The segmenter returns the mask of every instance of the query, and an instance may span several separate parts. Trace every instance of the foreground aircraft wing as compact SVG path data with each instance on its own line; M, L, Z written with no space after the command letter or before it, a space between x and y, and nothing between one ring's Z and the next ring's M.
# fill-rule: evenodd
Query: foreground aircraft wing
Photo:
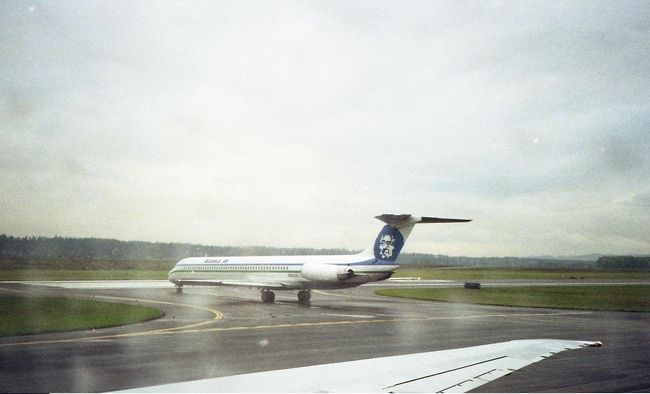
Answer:
M465 392L562 351L589 346L601 346L600 342L547 339L520 340L456 349L369 359L288 369L161 385L128 390L132 392L336 392Z
M258 288L275 289L279 290L287 288L285 285L279 282L246 281L235 281L229 280L225 281L207 280L183 280L179 282L184 286L232 286L243 287Z

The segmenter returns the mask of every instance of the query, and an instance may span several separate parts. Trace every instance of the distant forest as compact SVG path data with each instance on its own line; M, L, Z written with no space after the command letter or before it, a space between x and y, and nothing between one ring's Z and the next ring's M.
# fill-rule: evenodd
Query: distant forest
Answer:
M55 237L15 237L2 234L0 238L0 259L61 259L84 260L177 260L191 256L232 256L255 255L300 255L323 254L343 254L352 252L342 249L281 248L257 246L236 247L178 243L157 243L138 241L122 241L111 239Z
M122 241L110 239L57 237L15 237L2 234L0 238L0 259L4 261L3 267L14 269L24 267L35 268L60 267L63 261L68 269L71 265L76 268L101 269L103 262L123 262L118 266L123 269L141 269L143 265L151 269L166 269L170 264L185 257L196 256L282 255L347 254L359 252L342 249L282 248L256 246L236 247L178 243L157 243L137 241ZM403 253L398 260L399 264L408 265L450 267L493 267L576 268L629 269L650 269L650 257L620 256L602 256L596 261L562 260L545 258L485 257L470 257L412 253Z

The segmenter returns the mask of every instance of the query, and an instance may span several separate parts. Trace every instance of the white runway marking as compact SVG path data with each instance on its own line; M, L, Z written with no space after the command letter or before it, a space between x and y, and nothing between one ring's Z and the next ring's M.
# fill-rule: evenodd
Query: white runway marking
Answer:
M135 288L139 289L148 288L173 288L174 286L171 282L164 280L89 280L87 281L5 281L1 283L15 283L27 285L31 285L72 289L116 289Z
M343 314L336 314L328 313L325 315L332 316L344 317L359 318L363 318L367 319L370 318L374 318L377 316L367 315L361 315Z

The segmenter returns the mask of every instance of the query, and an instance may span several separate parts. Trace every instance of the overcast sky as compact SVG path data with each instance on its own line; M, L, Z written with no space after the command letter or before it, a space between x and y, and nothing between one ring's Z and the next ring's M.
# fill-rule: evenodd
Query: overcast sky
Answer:
M371 244L381 224L372 216L395 213L474 219L470 224L418 225L404 251L475 256L567 255L593 253L650 253L650 1L487 2L429 1L179 1L175 2L131 1L3 1L0 9L0 233L16 235L54 235L211 244L360 249Z

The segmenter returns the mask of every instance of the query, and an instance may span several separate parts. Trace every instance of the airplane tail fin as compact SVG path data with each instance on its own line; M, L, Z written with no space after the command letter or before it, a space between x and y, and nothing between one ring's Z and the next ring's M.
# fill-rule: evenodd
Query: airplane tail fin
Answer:
M372 249L372 253L379 262L386 264L394 264L414 226L419 223L446 223L467 222L472 221L467 219L457 219L430 217L421 217L408 214L384 214L374 217L386 223L379 233Z

